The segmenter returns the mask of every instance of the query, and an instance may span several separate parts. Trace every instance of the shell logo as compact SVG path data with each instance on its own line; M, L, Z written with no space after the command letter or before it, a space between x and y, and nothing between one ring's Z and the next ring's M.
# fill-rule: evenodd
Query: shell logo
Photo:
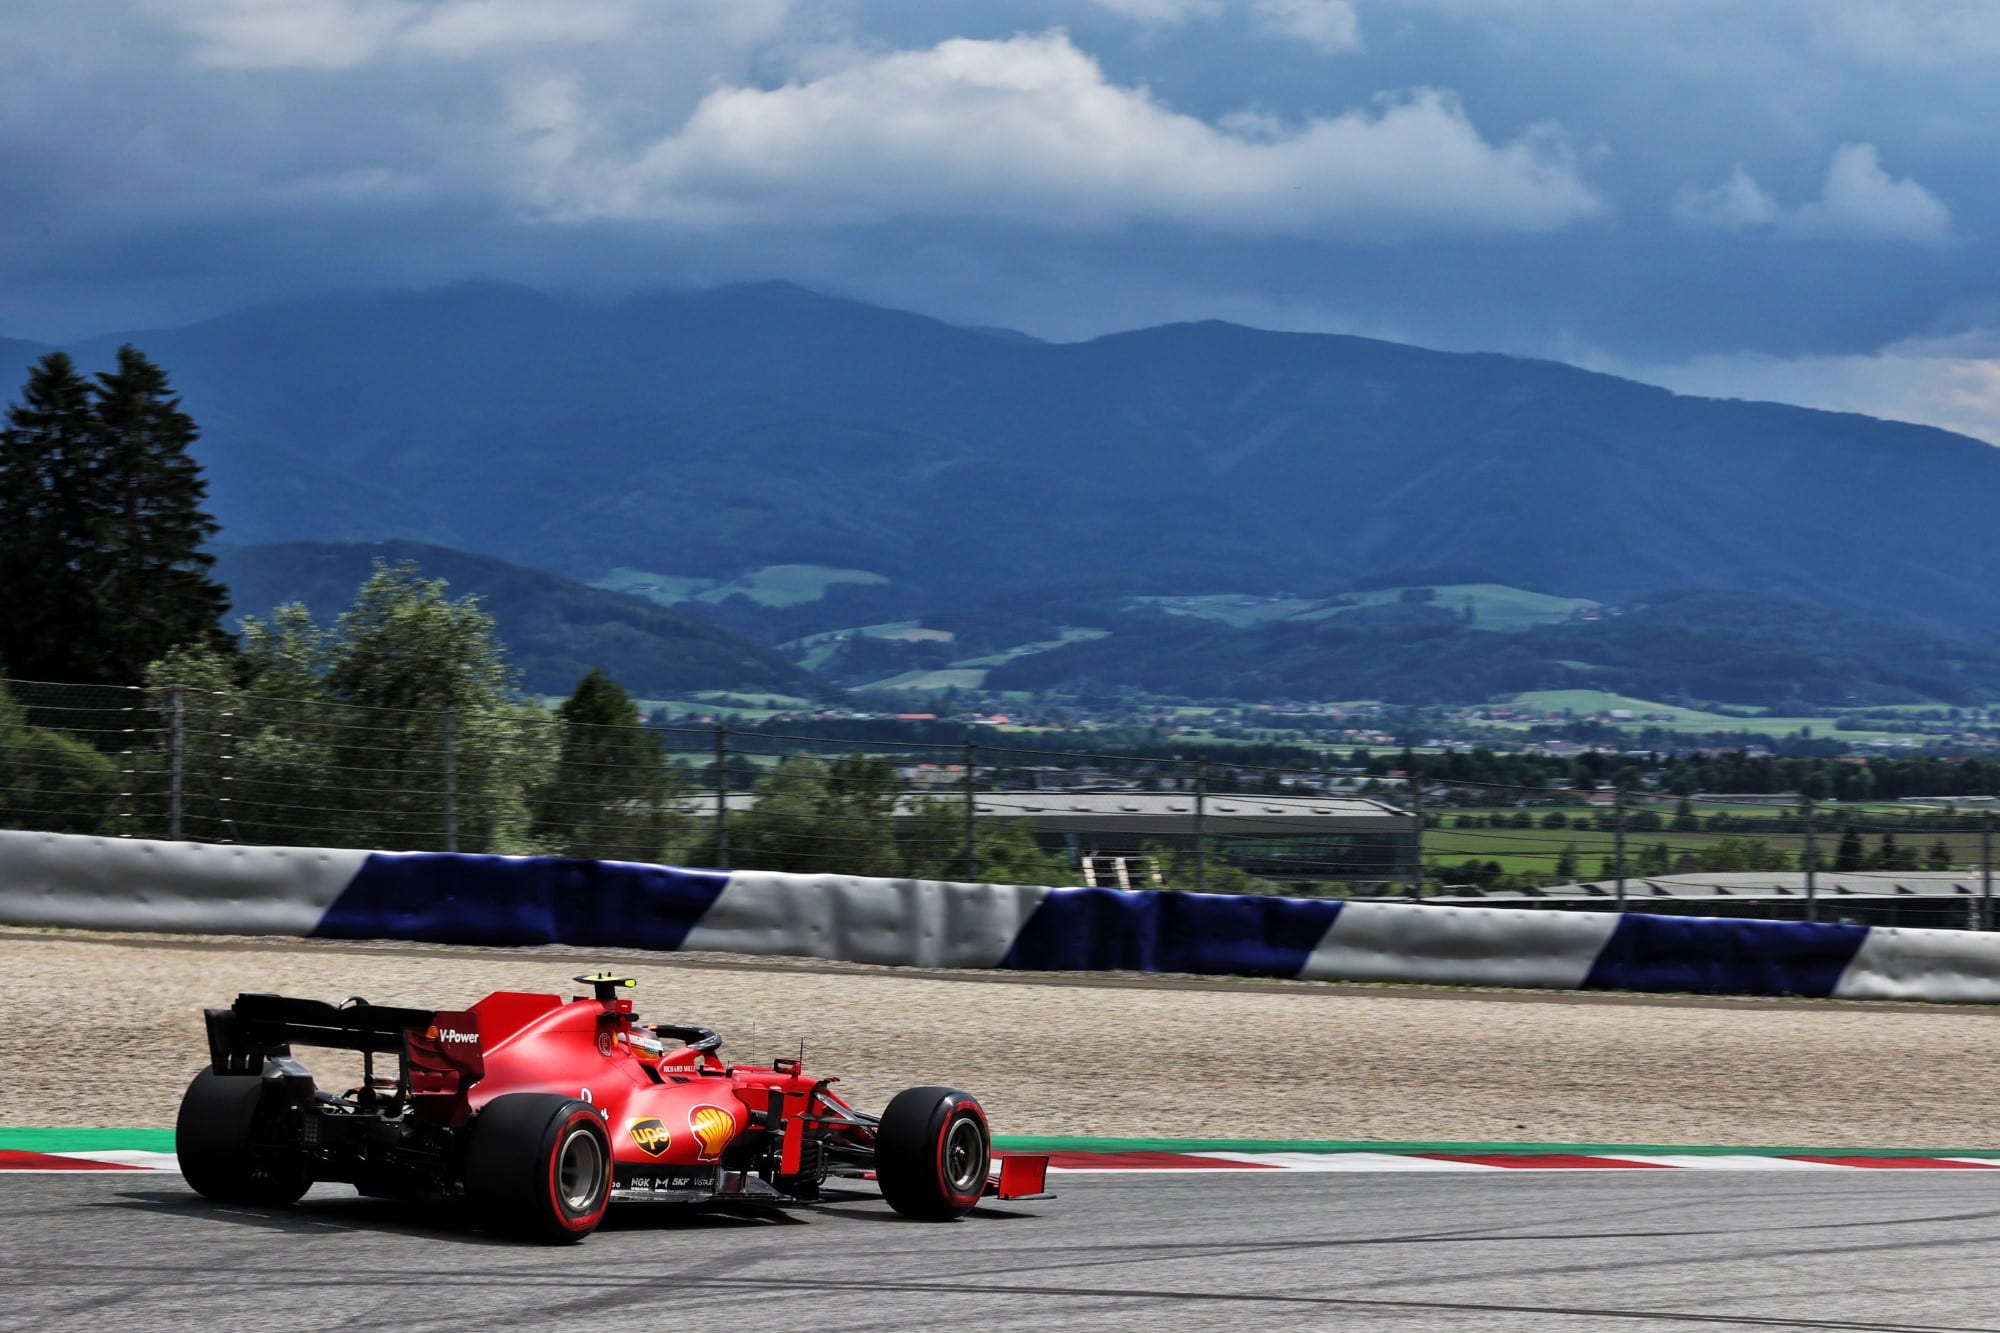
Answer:
M690 1127L698 1144L698 1161L714 1161L734 1135L736 1128L735 1118L727 1111L717 1106L705 1105L693 1108L690 1113Z

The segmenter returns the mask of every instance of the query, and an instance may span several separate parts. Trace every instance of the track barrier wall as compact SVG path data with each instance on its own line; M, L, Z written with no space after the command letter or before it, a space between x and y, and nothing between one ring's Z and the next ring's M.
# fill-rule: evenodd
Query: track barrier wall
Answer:
M1974 932L1337 900L690 870L612 861L238 846L0 830L0 920L11 924L177 933L293 936L507 946L549 944L803 956L851 962L942 968L1163 972L1327 980L2000 1003L2000 936Z

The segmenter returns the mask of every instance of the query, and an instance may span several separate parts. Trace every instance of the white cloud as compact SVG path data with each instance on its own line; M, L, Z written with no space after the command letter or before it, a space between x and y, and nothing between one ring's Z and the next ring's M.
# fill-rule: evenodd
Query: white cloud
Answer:
M1252 11L1260 30L1269 34L1298 40L1325 53L1332 53L1357 49L1361 45L1358 17L1350 0L1253 0Z
M1909 339L1866 354L1786 358L1746 353L1703 356L1679 363L1639 365L1589 356L1575 358L1598 368L1699 396L1782 402L1940 427L2000 445L2000 334L1984 331L1955 337Z
M1816 48L1864 64L1893 68L1935 70L2000 55L2000 10L1988 0L1918 0L1892 4L1877 0L1816 0L1803 9L1811 38Z
M150 13L194 38L196 59L215 68L348 70L392 55L468 59L505 51L534 51L552 46L601 44L627 37L642 25L661 26L662 18L638 0L143 0ZM671 22L706 21L713 25L753 18L769 26L773 9L781 18L785 0L678 0Z
M1356 49L1360 46L1359 22L1352 0L1231 0L1250 15L1254 29L1263 35L1301 42L1328 54ZM1224 0L1089 0L1097 8L1146 27L1176 28L1198 19L1217 19L1230 9Z
M1506 145L1486 142L1453 95L1420 89L1342 115L1285 126L1261 122L1255 134L1173 111L1144 88L1111 83L1097 62L1057 31L999 41L953 39L932 48L864 58L842 71L772 89L726 86L708 94L678 130L636 153L620 156L584 146L553 170L545 157L535 164L529 194L547 214L568 219L615 218L707 223L858 223L900 215L965 216L1062 226L1164 221L1235 231L1400 240L1419 235L1551 231L1602 213L1604 205L1577 175L1561 134L1542 128Z
M1732 230L1771 225L1778 221L1782 211L1776 201L1739 165L1726 183L1713 189L1684 191L1676 201L1674 208L1675 216L1686 225Z
M1841 146L1835 153L1820 198L1801 206L1782 226L1797 236L1870 241L1908 242L1934 246L1948 244L1952 238L1951 211L1932 193L1913 180L1892 178L1882 169L1876 148L1868 143Z
M1221 0L1089 0L1098 8L1125 19L1151 26L1178 26L1196 18L1213 18L1223 11Z
M1733 230L1767 228L1780 237L1945 246L1955 239L1950 209L1926 188L1912 179L1891 177L1881 166L1878 150L1871 144L1845 144L1835 150L1819 197L1786 210L1739 165L1726 183L1714 188L1685 190L1675 202L1674 215L1683 225Z

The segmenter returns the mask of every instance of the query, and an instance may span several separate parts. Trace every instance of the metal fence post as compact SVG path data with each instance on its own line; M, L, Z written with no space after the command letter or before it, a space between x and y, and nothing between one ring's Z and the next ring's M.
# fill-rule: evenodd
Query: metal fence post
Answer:
M1195 891L1206 892L1208 847L1205 827L1206 767L1205 757L1198 757L1196 761L1194 806L1195 868Z
M185 738L184 713L184 686L176 684L169 687L170 700L168 820L167 836L171 840L179 840L182 835L182 805Z
M1992 883L1992 832L1994 816L1990 810L1983 814L1981 829L1981 908L1980 912L1981 930L1992 931L1994 926Z
M979 869L976 824L976 783L975 779L976 745L969 739L964 746L965 782L964 811L965 833L965 871L968 883L978 883Z
M1413 902L1421 901L1423 894L1423 855L1425 818L1423 804L1422 777L1414 762L1408 774L1411 796L1411 808L1414 816L1413 847L1410 876L1410 897Z
M1614 864L1616 883L1616 908L1621 913L1626 910L1627 888L1626 834L1627 826L1626 793L1622 787L1615 790L1614 857Z
M727 727L719 723L715 729L715 793L716 805L715 828L715 847L716 869L729 870L729 850L727 816L728 781L727 776Z
M1805 873L1806 903L1806 915L1809 922L1817 920L1817 877L1818 855L1816 837L1814 800L1805 795L1802 800L1804 843L1802 859Z
M455 743L456 726L454 709L447 707L442 711L444 851L455 853L458 849L458 821Z

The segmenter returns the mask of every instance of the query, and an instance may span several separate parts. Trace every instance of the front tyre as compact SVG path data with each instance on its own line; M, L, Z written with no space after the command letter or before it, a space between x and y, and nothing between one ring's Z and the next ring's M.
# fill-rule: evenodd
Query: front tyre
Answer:
M918 1221L949 1221L973 1209L984 1192L990 1159L990 1137L986 1119L978 1102L966 1092L940 1087L919 1087L900 1092L885 1109L876 1134L875 1162L877 1178L885 1199L898 1214Z
M200 1194L215 1201L266 1206L287 1206L302 1197L313 1183L304 1157L261 1141L270 1108L264 1079L254 1075L218 1075L210 1068L197 1073L183 1097L176 1124L176 1154L185 1181Z
M608 1207L613 1180L613 1167L608 1135L593 1105L555 1094L509 1094L491 1100L470 1123L464 1170L465 1197L483 1227L523 1239L555 1244L579 1242L599 1225Z

